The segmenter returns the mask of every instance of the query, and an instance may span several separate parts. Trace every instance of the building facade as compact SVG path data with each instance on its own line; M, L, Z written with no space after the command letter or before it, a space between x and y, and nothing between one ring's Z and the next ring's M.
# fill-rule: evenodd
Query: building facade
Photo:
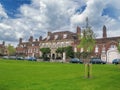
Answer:
M79 27L78 26L75 33L73 32L68 31L56 32L48 32L47 37L43 39L42 38L40 35L39 40L37 39L35 40L34 41L32 36L30 36L29 40L27 42L23 42L22 38L20 38L19 43L16 49L17 53L16 51L17 55L33 56L38 57L42 56L42 53L40 52L40 48L50 48L51 50L51 52L49 56L50 57L55 59L57 55L56 52L57 48L59 47L63 47L72 46L75 53L76 52L81 52L84 50L77 48L77 47L80 42L80 38L79 38L81 34L81 28ZM107 30L105 24L103 27L103 34L102 38L98 38L94 40L96 40L96 44L94 48L93 55L90 57L98 57L105 61L109 62L111 63L113 59L118 58L120 57L120 56L117 50L117 47L119 43L120 37L107 37Z
M98 56L103 60L111 63L113 59L118 58L120 58L120 55L117 49L117 47L120 43L120 37L107 37L107 33L106 26L103 26L103 37L101 38L96 39L95 54L93 54Z
M8 54L7 49L6 45L5 47L5 43L4 40L2 44L0 44L0 56L3 56Z
M18 56L30 56L41 57L42 55L41 51L40 53L40 48L49 48L51 49L51 53L49 57L53 58L54 59L55 59L57 55L56 56L56 51L58 47L61 47L74 46L76 42L77 39L78 41L78 37L80 34L81 30L78 26L77 29L76 33L75 33L68 31L59 32L55 32L51 33L53 32L48 32L48 34L46 38L42 39L41 35L39 38L40 39L33 40L33 36L30 36L29 40L27 42L23 42L23 39L21 38L19 39L19 43L17 47L16 48L16 52Z

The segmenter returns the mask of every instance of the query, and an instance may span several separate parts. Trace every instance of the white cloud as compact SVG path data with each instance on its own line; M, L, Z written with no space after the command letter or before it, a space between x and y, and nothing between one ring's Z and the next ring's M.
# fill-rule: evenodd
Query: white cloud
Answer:
M6 18L8 18L7 14L6 14L4 9L3 8L1 4L0 5L0 20Z
M88 17L90 22L89 22L91 26L95 29L95 31L99 32L99 30L101 30L102 25L106 25L109 30L107 31L110 32L113 31L114 33L114 30L119 32L120 33L119 27L120 23L119 21L114 18L109 17L108 15L103 15L102 17L102 13L104 9L108 6L114 6L114 8L119 8L119 5L117 3L120 2L120 1L116 0L112 1L114 0L107 1L99 0L88 0L86 3L87 7L86 8L81 14L77 14L73 15L71 19L71 23L77 25L75 24L83 25L81 26L85 25L85 18ZM117 15L119 19L120 14L117 14ZM109 34L111 33L108 33L108 36L113 36ZM117 32L116 35L118 35ZM114 37L115 35L115 34L113 35ZM115 4L116 3L116 6Z
M85 18L88 17L90 22L90 24L95 31L96 32L98 33L101 32L103 24L104 25L106 25L108 30L108 32L109 36L111 33L109 33L109 32L113 31L114 35L112 36L117 35L120 33L119 27L120 23L120 13L116 11L118 20L108 16L110 15L102 15L104 9L108 7L109 6L113 7L118 10L120 9L119 4L120 1L118 0L75 0L32 0L32 3L30 4L25 4L23 5L19 8L20 14L16 16L19 16L19 18L15 18L13 19L8 17L4 9L0 3L0 17L4 18L3 19L0 23L0 38L2 42L2 40L9 41L18 42L18 39L21 37L28 39L31 34L38 38L41 34L42 36L46 35L47 30L48 31L65 30L69 30L74 31L76 27L76 25L80 25L82 28L85 24ZM77 9L79 9L83 6L85 6L86 4L86 7L84 11L82 12L76 13ZM116 33L112 30L114 30L118 33Z

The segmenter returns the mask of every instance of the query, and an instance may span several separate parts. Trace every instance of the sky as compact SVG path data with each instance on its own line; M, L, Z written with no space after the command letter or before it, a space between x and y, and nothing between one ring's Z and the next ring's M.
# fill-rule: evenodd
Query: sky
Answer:
M0 44L3 41L7 42L5 43L10 43L14 45L18 44L19 38L24 38L22 39L26 41L32 34L34 37L34 39L39 38L39 36L43 36L44 37L46 36L48 31L54 32L55 31L69 31L76 32L76 27L79 26L83 29L84 29L86 24L85 20L87 16L89 20L89 25L99 38L102 37L102 29L103 25L106 25L108 37L111 37L120 36L120 5L119 7L120 1L118 0L0 0Z

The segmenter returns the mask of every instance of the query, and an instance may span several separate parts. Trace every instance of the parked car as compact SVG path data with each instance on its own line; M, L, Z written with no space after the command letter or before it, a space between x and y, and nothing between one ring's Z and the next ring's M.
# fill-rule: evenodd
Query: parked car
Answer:
M32 61L36 61L38 60L34 57L25 57L25 60Z
M120 64L120 59L114 59L112 62L112 64Z
M90 61L90 63L95 64L106 64L106 62L101 60L100 58L92 58Z
M70 63L81 63L82 65L83 61L80 59L76 58L72 58L70 61Z
M3 59L9 59L9 57L7 56L3 56Z
M16 60L24 60L24 58L22 57L16 57Z
M9 59L16 60L16 56L9 56Z

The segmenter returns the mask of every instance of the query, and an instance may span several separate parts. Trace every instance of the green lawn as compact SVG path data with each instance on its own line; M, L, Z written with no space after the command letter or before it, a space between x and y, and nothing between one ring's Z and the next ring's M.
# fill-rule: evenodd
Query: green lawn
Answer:
M0 90L120 90L120 69L118 65L92 65L92 78L88 79L85 79L84 76L84 65L82 64L77 64L59 63L40 62L23 61L7 60L0 60Z

